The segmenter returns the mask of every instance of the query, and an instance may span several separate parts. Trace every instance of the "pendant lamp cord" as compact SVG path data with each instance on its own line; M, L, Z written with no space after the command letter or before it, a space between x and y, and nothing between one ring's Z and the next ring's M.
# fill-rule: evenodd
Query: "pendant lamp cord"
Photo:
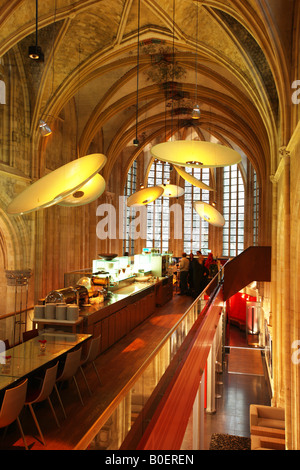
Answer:
M175 69L175 0L173 0L173 61L172 80L172 104L172 108L171 123L172 141L173 139L173 125L174 105L174 89Z
M139 62L140 56L140 0L138 0L138 39L137 58L137 90L136 109L136 143L138 143L138 115L139 97L139 70L140 66Z
M198 9L199 7L197 2L196 4L197 11L196 20L196 61L195 65L196 69L196 79L195 96L195 103L197 103L197 84L198 66L198 20Z
M38 0L36 0L36 47L38 44Z

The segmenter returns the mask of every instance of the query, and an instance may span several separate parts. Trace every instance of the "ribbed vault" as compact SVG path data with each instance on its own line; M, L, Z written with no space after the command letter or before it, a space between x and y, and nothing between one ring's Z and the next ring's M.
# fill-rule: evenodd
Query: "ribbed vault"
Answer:
M45 54L45 63L33 63L27 59L27 47L35 41L35 2L27 0L1 2L0 55L17 50L23 58L23 67L29 83L31 133L33 137L32 157L34 161L32 177L40 176L47 168L51 144L40 143L36 125L41 116L49 116L53 126L74 128L75 115L79 154L84 155L100 143L109 160L104 172L109 184L109 177L124 151L131 153L130 162L148 145L165 139L167 127L172 134L172 126L184 127L189 119L189 113L195 98L195 69L197 57L197 97L203 112L196 131L202 136L205 130L224 143L231 141L243 150L254 166L262 184L277 167L278 142L284 141L291 132L289 120L286 116L287 102L290 98L289 78L290 72L286 57L291 53L286 30L292 25L295 1L275 2L252 0L203 1L183 0L141 1L140 31L138 31L138 0L74 1L61 0L39 2L39 42ZM183 97L172 104L173 116L163 88L163 76L159 82L149 79L153 65L153 50L148 49L152 39L154 50L173 49L176 62L186 73L178 79ZM136 109L137 95L139 99L138 131L141 144L138 150L132 145L136 130ZM137 91L137 34L140 38L139 87ZM278 14L285 11L285 19L280 23ZM197 20L200 27L196 33Z

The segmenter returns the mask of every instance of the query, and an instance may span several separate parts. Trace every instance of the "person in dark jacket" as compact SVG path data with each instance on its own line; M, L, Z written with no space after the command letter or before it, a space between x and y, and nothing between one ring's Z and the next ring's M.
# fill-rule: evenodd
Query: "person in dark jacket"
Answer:
M199 296L206 286L208 281L209 272L204 263L204 258L202 254L198 252L198 257L195 261L193 265L193 274L194 294L195 299Z
M193 273L194 257L193 253L191 252L189 256L189 261L190 261L189 265L188 280L188 285L189 289L188 291L189 295L192 295L193 289Z

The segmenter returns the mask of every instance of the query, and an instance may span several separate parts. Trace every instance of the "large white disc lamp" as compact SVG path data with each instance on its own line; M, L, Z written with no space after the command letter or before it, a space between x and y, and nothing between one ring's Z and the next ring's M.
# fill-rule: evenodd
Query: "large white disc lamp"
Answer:
M179 186L171 184L161 184L163 185L159 185L163 188L164 191L162 195L163 197L167 197L171 198L176 197L181 197L184 193L185 192L183 188Z
M196 178L192 175L186 172L182 167L174 166L175 169L180 176L188 182L194 186L199 188L203 190L213 191L217 191L215 189L207 185L201 181Z
M203 141L194 141L183 140L179 141L169 141L158 144L152 147L151 152L152 155L159 160L183 167L199 167L203 168L208 167L221 167L230 166L241 162L241 157L238 152L228 147L219 144Z
M223 215L218 212L216 208L207 203L205 203L201 201L195 201L193 204L194 209L195 209L199 216L208 222L212 225L218 227L223 227L225 224L225 220L223 216Z
M23 214L49 207L60 202L79 189L99 172L103 167L107 160L106 156L102 154L91 154L69 162L41 178L28 187L13 200L7 208L7 212L11 214Z
M106 183L104 179L100 174L97 174L93 177L86 183L69 196L63 199L59 204L61 206L70 207L81 206L92 202L99 198L103 193L106 187Z
M130 196L128 197L127 202L127 206L130 207L134 207L143 206L153 202L163 194L164 190L161 186L153 186L155 187L150 187L144 188L134 193Z

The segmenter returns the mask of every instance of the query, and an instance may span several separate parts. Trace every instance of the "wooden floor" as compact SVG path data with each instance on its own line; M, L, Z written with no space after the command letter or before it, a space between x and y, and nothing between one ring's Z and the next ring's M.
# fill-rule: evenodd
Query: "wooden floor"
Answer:
M58 430L47 401L35 406L35 410L46 441L45 447L40 441L35 426L29 411L25 406L22 412L20 418L30 450L72 450L104 412L111 403L121 393L123 388L140 367L148 356L180 318L193 301L191 297L174 295L173 299L163 307L157 309L151 317L112 347L97 358L96 363L102 382L101 386L91 365L85 369L89 384L93 393L91 397L79 372L76 376L83 396L84 406L80 403L75 387L71 382L61 390L61 395L67 414L67 419L65 420L55 394L50 395L61 426ZM0 439L0 449L16 450L23 449L23 442L19 435L18 427L14 422L8 429L4 439Z
M204 428L205 432L204 441L204 451L209 449L212 434L227 434L235 436L250 437L250 416L249 412L250 404L271 405L271 399L270 388L266 376L266 370L262 376L261 371L263 367L263 358L260 350L249 348L245 332L235 326L231 326L228 330L226 341L226 351L224 369L222 373L217 375L217 387L216 412L212 414L204 413ZM182 450L188 451L192 449L192 419L190 421L182 447ZM249 364L249 356L254 355L255 359L253 364ZM236 360L237 355L240 359L238 364ZM231 362L231 370L228 369ZM233 361L230 355L234 356Z
M231 348L230 354L228 358L228 373L255 375L264 375L263 364L262 365L261 351L259 350L248 348Z

